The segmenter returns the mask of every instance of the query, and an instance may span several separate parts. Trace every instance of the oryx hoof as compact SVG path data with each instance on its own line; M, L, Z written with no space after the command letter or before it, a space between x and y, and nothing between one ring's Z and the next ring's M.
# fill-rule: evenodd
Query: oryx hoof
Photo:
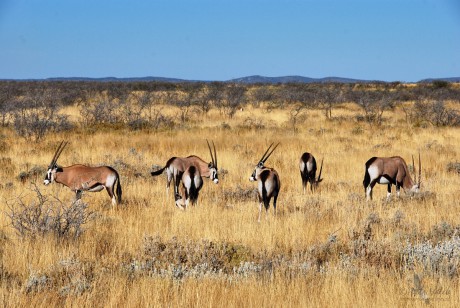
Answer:
M177 199L175 203L176 207L177 207L182 210L185 210L184 205L181 201L181 199L178 200Z

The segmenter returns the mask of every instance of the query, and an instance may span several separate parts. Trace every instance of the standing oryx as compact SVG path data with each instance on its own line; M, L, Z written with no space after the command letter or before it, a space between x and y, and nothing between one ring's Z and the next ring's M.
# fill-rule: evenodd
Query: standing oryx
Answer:
M266 151L255 168L249 180L258 182L259 209L259 213L258 220L260 222L262 208L262 204L264 205L267 213L268 213L270 200L273 196L274 202L273 200L274 213L276 216L276 203L277 199L280 189L280 181L279 176L276 170L264 166L264 164L279 144L279 143L274 147L269 154L268 153L273 144L273 142Z
M68 142L62 141L59 146L54 155L49 166L44 180L44 184L47 185L54 181L62 184L68 187L76 193L76 199L79 200L83 191L98 192L106 188L109 195L112 200L112 205L121 204L122 190L119 176L116 170L109 166L91 167L79 164L74 165L67 167L61 167L57 165L57 161Z
M184 195L182 201L176 201L176 205L183 210L183 206L188 207L189 201L193 205L195 205L197 201L199 195L199 191L200 191L203 185L203 181L198 167L191 165L183 173L181 178L184 191Z
M312 193L314 189L316 189L321 181L322 181L321 176L323 164L323 160L321 161L321 165L319 175L317 179L316 178L317 165L315 157L311 154L305 151L302 155L299 161L299 165L302 182L303 187L303 191L305 194L308 181L310 184L310 186Z
M174 194L177 206L179 201L182 198L179 192L179 185L182 178L182 175L187 168L193 165L197 168L201 177L205 177L210 178L216 185L219 182L218 177L217 157L216 153L216 149L213 141L212 141L214 153L214 156L209 143L207 139L206 141L210 152L211 158L211 162L207 163L199 157L194 155L189 156L184 158L178 157L173 157L168 160L166 164L162 169L155 171L151 172L151 175L154 176L160 175L166 168L167 177L166 192L168 193L171 181L174 180Z
M368 200L372 200L372 190L376 183L388 185L387 196L387 201L391 195L391 185L395 185L398 198L400 194L400 187L410 192L419 192L421 181L421 169L420 152L419 155L419 183L416 182L415 166L413 160L414 174L414 181L410 176L408 167L404 159L398 156L390 157L373 157L366 162L365 167L365 173L363 183L367 199Z

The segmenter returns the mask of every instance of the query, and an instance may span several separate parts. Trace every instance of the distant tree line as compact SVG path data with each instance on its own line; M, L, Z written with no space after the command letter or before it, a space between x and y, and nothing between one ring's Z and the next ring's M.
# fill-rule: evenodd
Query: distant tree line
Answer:
M214 108L227 118L232 118L238 110L249 104L264 108L268 111L277 108L288 108L294 126L304 112L309 109L322 109L327 119L333 119L333 108L344 101L357 104L362 109L361 120L378 125L384 121L383 113L405 102L415 102L414 107L410 109L405 109L407 120L413 123L429 123L436 126L460 126L460 117L457 110L447 107L446 102L458 103L460 99L460 86L444 81L437 81L407 85L399 82L386 83L382 82L370 83L296 83L274 84L253 84L218 82L111 82L89 81L0 81L0 125L14 127L18 134L28 139L40 139L46 132L72 129L73 125L66 116L59 113L59 109L69 106L78 106L85 126L122 124L134 129L148 128L152 129L169 128L175 125L182 125L194 118L197 113L205 115ZM179 111L174 117L167 116L161 111L164 105L176 106Z

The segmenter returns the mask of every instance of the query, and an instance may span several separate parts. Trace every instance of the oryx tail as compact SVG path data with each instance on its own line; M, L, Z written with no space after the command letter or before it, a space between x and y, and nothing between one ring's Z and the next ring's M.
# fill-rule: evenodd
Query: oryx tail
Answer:
M116 179L113 184L111 188L112 192L114 192L113 195L115 195L117 200L117 203L120 204L122 203L122 187L120 181L120 177L117 171L113 168L109 166L106 166L115 173L116 177ZM110 192L108 191L109 192L109 196L110 196ZM116 188L115 190L115 186L116 184Z

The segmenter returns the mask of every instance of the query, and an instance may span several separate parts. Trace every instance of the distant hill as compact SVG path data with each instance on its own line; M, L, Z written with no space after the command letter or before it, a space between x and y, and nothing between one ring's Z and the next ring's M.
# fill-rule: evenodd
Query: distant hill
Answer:
M421 83L430 83L434 81L439 81L456 82L460 82L460 77L451 77L449 78L431 78L425 79L418 81Z
M339 77L314 78L299 76L291 76L269 77L256 75L237 78L219 82L240 83L250 84L261 83L277 84L290 83L364 83L383 82L385 81L355 79ZM103 82L153 82L151 81L176 83L189 82L213 82L209 80L188 80L184 79L160 77L147 76L145 77L129 77L125 78L109 77L96 78L82 77L58 77L43 79L22 79L17 81L85 81L92 82L90 81ZM448 78L429 78L418 81L418 83L429 83L438 80L450 82L460 82L460 77L450 77ZM0 79L1 80L14 80L12 79Z
M174 78L158 77L146 76L148 77L130 77L126 78L108 77L95 78L83 77L62 77L48 78L44 80L51 81L90 81L111 82L146 82L151 81L170 82L174 83L179 82L194 82L191 80L178 79Z
M377 81L364 80L336 77L314 78L305 77L301 76L294 76L272 77L266 77L257 75L245 77L229 80L229 82L248 83L326 83L330 82L341 83L364 83L375 82Z

